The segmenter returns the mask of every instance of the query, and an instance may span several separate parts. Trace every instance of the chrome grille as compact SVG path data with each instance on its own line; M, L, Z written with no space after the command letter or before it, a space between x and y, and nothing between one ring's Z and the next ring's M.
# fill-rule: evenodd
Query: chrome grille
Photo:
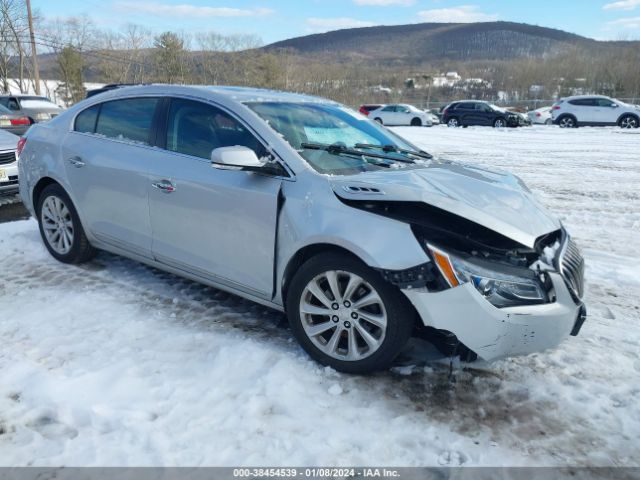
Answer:
M15 151L9 151L7 152L0 152L0 165L4 164L8 164L12 163L16 161L16 158Z
M558 268L566 283L571 292L579 299L582 299L584 294L584 260L579 249L571 238L567 238L558 258Z

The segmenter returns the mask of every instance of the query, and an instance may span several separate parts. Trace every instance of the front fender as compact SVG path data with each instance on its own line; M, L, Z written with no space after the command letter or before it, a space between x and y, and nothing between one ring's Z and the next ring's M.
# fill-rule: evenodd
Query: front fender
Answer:
M286 182L283 186L284 201L279 213L276 249L276 285L282 286L287 265L302 249L314 245L332 245L348 251L359 258L366 264L374 269L402 270L426 263L429 258L415 237L409 224L351 207L338 200L328 183L300 175L297 182ZM281 301L281 287L276 292L276 300Z

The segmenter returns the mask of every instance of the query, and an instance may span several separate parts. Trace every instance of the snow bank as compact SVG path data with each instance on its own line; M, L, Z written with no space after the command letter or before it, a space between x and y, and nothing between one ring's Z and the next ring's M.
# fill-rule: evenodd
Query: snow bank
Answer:
M398 129L432 153L509 169L520 175L551 209L560 214L586 252L590 317L579 337L569 339L556 350L455 371L455 383L449 382L447 366L413 357L412 363L372 377L351 377L323 368L310 361L291 338L282 314L107 253L81 268L57 263L44 250L34 220L0 224L0 466L33 465L132 466L155 465L503 465L639 465L640 407L637 398L640 391L638 257L632 246L638 245L640 160L637 156L638 136L611 135L611 130L586 129L567 133L552 129L494 131L490 129Z

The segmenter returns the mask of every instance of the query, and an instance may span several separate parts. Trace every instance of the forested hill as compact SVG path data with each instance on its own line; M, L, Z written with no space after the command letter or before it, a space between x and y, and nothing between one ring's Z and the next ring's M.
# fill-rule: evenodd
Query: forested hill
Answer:
M265 49L291 49L299 53L317 56L329 55L343 61L373 61L377 63L413 65L440 60L450 61L505 60L528 58L540 58L564 52L575 46L587 48L615 48L618 42L601 42L559 30L525 24L506 22L461 23L431 23L346 29L294 38L269 45Z

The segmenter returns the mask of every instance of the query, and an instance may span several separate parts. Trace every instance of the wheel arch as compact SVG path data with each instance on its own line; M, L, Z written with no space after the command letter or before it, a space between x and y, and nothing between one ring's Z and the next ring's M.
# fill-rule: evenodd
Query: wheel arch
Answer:
M556 122L559 123L561 122L563 118L572 118L577 126L578 122L577 118L574 114L568 113L563 113L557 118Z
M621 124L622 120L626 117L631 117L635 118L640 124L640 115L636 114L632 112L626 112L622 114L621 114L618 119L616 123L619 127Z
M368 264L360 257L348 249L334 244L326 243L314 243L303 247L296 251L289 259L283 273L279 288L283 303L286 307L287 292L292 278L301 265L309 259L320 254L335 253L344 254L366 265Z
M33 188L31 197L32 203L34 210L36 210L38 203L39 198L43 190L50 185L55 184L59 185L60 187L64 189L64 186L53 178L48 176L40 178Z

